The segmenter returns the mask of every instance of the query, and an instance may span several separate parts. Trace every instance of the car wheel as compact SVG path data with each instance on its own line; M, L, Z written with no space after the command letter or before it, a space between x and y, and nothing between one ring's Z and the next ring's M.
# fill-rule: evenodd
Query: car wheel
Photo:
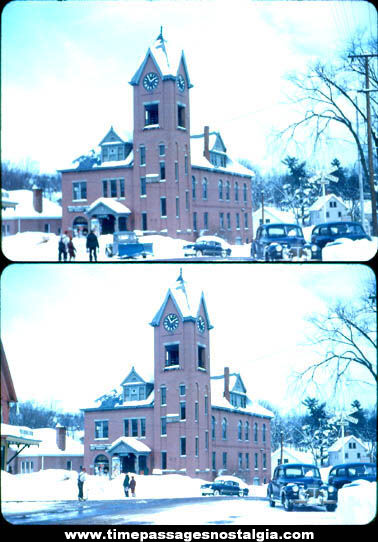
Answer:
M227 257L227 251L226 250L222 250L221 255L223 258Z
M220 495L220 491L219 490L215 490L214 492L214 496L219 496Z
M285 494L283 503L285 511L292 511L293 509L293 505L292 503L286 495Z
M274 501L272 493L270 491L269 496L269 503L270 507L275 507L275 501Z
M198 257L203 255L201 251L199 250L196 251L196 256Z
M240 490L239 493L239 497L243 497L244 495L244 494L243 490Z
M334 512L336 510L337 506L336 504L327 504L326 506L326 510L329 512Z

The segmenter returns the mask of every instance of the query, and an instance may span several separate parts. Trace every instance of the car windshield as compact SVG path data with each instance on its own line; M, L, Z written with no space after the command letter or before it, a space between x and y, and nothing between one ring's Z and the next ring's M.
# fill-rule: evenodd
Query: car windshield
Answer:
M292 466L290 467L286 467L285 474L287 478L296 478L309 477L320 478L320 474L318 469L317 468L308 466L309 467L303 466Z
M278 225L273 225L275 226L271 226L267 229L268 231L268 236L271 237L285 237L287 236L292 237L304 237L300 228L296 226Z

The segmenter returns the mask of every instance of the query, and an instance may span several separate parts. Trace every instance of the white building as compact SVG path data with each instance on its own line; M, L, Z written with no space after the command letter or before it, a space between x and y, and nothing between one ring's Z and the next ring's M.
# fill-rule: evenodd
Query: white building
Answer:
M314 459L311 452L305 452L297 450L294 448L287 447L283 447L282 452L282 461L281 458L281 447L280 447L271 454L271 463L272 475L276 467L281 464L292 463L297 463L314 464Z
M360 440L354 436L350 435L345 437L344 439L340 438L328 449L329 456L328 454L329 465L333 466L345 462L370 462L370 458L367 446ZM344 441L345 460L344 461L343 448L343 439Z
M275 223L297 223L293 212L285 211L280 210L273 207L264 206L264 211L261 207L256 211L252 214L253 219L253 223L255 230L264 222L264 224Z
M328 194L328 195L319 197L309 209L309 225L315 225L327 222L340 221L346 221L351 220L350 212L344 202L340 198L333 194Z

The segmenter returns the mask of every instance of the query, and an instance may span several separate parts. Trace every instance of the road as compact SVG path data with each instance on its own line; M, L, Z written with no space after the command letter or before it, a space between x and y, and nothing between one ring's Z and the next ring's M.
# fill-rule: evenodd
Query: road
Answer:
M162 499L138 499L102 501L88 501L81 503L74 501L61 501L41 503L3 503L2 512L6 520L13 524L34 525L233 525L325 525L338 524L337 512L327 512L322 508L300 509L290 512L285 512L282 507L270 508L266 499L255 497L240 498L234 497L196 497L192 498Z

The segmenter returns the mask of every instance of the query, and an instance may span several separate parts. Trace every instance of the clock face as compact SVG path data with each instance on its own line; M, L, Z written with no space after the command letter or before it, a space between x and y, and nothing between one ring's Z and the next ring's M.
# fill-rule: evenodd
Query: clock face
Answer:
M176 330L178 328L179 322L178 316L175 314L171 313L166 316L163 323L164 327L168 332L172 332Z
M176 81L178 89L182 92L185 90L185 81L184 77L180 74L177 78Z
M159 77L156 73L152 72L146 74L143 80L143 84L144 88L148 91L152 91L157 88L157 87L159 83Z
M202 316L198 316L197 321L197 327L198 329L202 334L205 330L205 322Z

